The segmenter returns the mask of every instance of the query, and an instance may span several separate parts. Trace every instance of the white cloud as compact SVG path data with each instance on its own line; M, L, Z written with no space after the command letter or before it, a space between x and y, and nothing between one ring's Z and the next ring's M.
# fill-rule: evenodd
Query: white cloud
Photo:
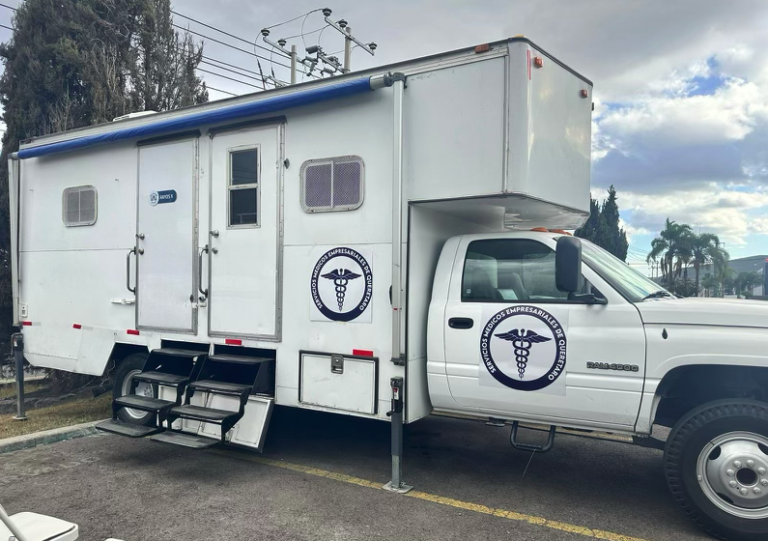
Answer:
M622 210L632 211L632 227L656 233L663 228L665 220L669 218L674 221L691 225L695 231L706 231L718 234L723 241L730 245L742 246L746 244L746 236L751 233L768 233L768 218L753 215L756 211L768 213L768 193L749 192L728 190L714 184L707 190L679 191L661 194L622 193Z
M740 140L753 131L758 123L768 117L768 90L760 87L754 83L731 80L712 95L682 96L668 97L658 96L648 97L620 109L607 112L599 123L601 132L614 139L619 138L623 140L623 148L631 149L636 143L646 147L659 147L721 144Z

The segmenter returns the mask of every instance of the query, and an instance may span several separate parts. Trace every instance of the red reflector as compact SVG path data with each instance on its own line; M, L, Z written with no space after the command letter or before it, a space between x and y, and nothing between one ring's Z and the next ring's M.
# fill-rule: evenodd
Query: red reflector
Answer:
M73 324L73 328L76 329L81 329L82 327L82 325L80 324Z
M32 322L30 321L22 321L22 325L25 326L32 326Z
M230 345L242 345L242 340L240 339L225 339L225 344Z
M542 68L543 66L543 60L542 58L537 56L537 57L534 58L534 66L538 68Z
M374 357L374 352L371 350L353 349L351 353L355 356L370 357Z
M486 44L481 44L476 46L474 50L475 54L486 52L490 50L490 46L487 42Z
M137 330L133 329L130 329L126 330L126 333L130 335L138 335L141 333Z

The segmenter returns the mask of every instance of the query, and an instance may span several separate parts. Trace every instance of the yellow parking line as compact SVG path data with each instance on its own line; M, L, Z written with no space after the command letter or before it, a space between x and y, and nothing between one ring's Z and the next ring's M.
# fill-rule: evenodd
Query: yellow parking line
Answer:
M413 490L405 494L405 496L452 507L507 519L522 522L596 539L611 541L648 541L643 539L601 530L594 529L516 512L458 500ZM262 457L222 451L212 451L217 454L298 472L314 476L321 477L369 488L382 489L381 483L312 467L275 460Z

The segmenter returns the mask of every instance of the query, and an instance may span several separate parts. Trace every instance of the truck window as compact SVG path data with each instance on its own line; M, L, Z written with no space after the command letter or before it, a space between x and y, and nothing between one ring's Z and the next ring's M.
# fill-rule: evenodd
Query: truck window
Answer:
M258 176L258 148L253 148L245 150L229 151L229 169L230 169L228 190L229 194L228 201L229 227L234 228L242 226L258 226L258 191L259 187Z
M496 239L490 240L473 241L468 247L465 261L462 285L462 302L469 302L558 302L567 300L568 293L557 290L555 279L555 251L545 245L533 240L517 239Z

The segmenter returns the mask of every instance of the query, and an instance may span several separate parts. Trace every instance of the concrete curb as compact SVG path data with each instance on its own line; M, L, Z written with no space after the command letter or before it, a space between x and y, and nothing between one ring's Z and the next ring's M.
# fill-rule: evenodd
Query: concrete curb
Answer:
M34 433L0 440L0 454L34 447L93 435L97 433L95 425L102 422L104 420L100 420L91 422L49 430Z

